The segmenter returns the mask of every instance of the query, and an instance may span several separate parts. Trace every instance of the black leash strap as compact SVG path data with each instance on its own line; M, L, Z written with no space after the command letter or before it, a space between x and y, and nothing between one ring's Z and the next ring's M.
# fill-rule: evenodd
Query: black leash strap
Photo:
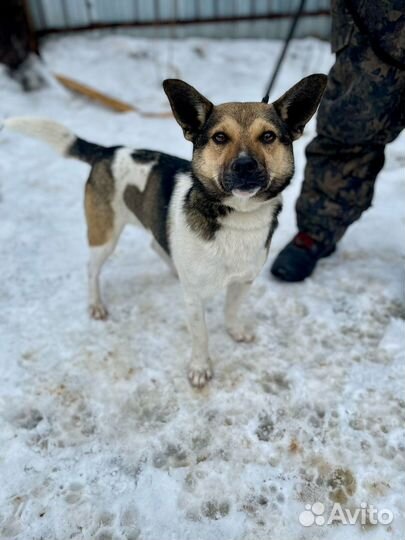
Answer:
M370 43L370 47L378 58L383 62L400 70L405 70L405 64L399 61L393 57L385 50L381 46L375 39L371 34L368 28L366 23L357 12L352 0L346 0L345 2L347 9L352 17L354 22L362 34L366 35Z
M275 82L281 67L284 59L291 40L293 36L299 19L303 11L305 6L306 0L301 0L297 11L295 14L290 27L289 32L285 40L284 45L279 57L275 68L270 79L267 89L266 93L262 100L262 103L268 103L270 94Z

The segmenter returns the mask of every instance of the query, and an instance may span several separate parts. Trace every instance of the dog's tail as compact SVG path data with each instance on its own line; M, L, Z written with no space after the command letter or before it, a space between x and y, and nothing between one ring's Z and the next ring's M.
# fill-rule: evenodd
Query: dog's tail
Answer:
M36 138L48 143L54 150L66 157L76 158L89 164L93 164L95 160L103 155L106 147L92 143L78 137L63 125L48 119L29 117L13 117L4 120L2 125L6 128L19 133Z

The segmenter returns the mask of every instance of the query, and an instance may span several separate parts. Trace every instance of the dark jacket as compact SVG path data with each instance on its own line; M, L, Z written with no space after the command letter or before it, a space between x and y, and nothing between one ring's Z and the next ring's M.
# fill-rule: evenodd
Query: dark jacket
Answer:
M354 25L357 25L362 33L366 33L371 43L375 45L395 61L405 65L405 0L332 0L332 52L337 52L348 44Z

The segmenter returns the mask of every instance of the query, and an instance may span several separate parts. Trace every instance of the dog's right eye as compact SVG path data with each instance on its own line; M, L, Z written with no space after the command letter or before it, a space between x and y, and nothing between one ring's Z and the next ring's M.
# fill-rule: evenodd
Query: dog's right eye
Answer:
M226 134L222 132L217 132L212 136L212 140L217 144L225 144L228 140L228 138Z

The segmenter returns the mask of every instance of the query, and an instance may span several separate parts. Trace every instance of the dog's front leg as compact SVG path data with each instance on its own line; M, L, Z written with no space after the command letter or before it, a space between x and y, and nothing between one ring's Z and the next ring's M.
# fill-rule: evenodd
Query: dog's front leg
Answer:
M244 283L231 283L227 288L225 306L225 318L226 328L231 337L238 342L252 342L255 338L255 334L250 324L238 316L239 310L242 303L250 289L251 282L246 282Z
M192 292L185 292L185 301L188 320L188 325L192 340L192 355L191 360L188 366L188 378L192 386L201 388L206 384L208 380L212 378L212 369L208 352L208 337L205 319L204 306L203 300L196 294Z

